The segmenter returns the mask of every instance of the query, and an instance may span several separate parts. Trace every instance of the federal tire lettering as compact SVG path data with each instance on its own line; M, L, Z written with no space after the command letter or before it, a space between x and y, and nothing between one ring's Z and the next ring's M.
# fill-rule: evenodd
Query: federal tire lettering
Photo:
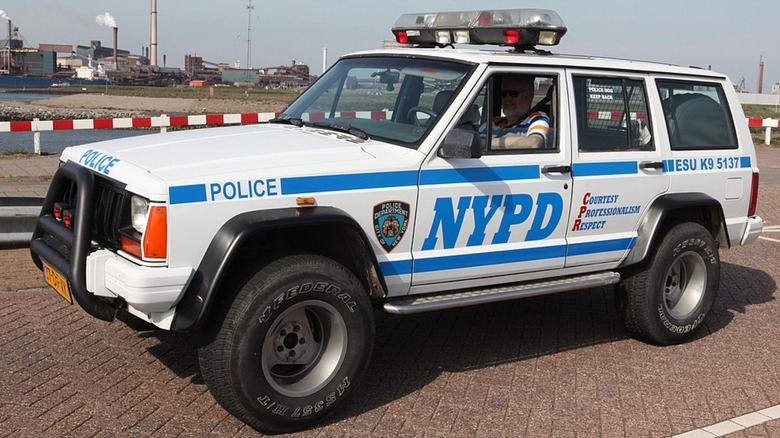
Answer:
M681 223L671 228L656 246L645 264L626 273L616 295L626 329L639 339L662 345L680 343L690 339L703 324L711 309L717 295L720 273L720 262L714 237L707 229L696 223Z

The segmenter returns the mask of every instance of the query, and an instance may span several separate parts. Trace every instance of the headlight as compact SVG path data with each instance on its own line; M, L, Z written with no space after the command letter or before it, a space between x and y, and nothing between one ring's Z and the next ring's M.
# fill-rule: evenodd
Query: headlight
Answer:
M140 233L144 233L146 229L148 219L149 207L149 201L146 199L136 195L131 198L131 220L133 228Z

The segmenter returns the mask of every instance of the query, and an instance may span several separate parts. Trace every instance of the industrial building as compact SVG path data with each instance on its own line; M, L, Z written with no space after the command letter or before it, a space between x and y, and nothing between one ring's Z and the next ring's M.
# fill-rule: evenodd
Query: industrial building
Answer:
M205 81L212 84L222 84L240 86L257 86L267 88L296 88L309 86L316 77L312 76L308 65L293 60L291 65L274 67L249 69L242 69L237 66L232 67L226 63L217 63L205 60L201 57L190 55L185 55L184 65L186 73L195 81Z
M220 84L272 88L291 88L308 87L315 78L311 76L307 65L294 61L288 66L248 69L237 66L232 67L227 63L214 63L195 56L185 55L185 69L167 68L164 54L162 67L157 64L156 17L156 0L151 1L150 46L141 48L140 54L134 54L127 50L120 49L118 40L119 30L114 19L107 13L110 23L98 22L113 29L113 47L104 46L99 40L92 40L89 45L74 46L65 44L42 44L37 48L30 47L7 16L1 17L8 20L8 31L6 40L0 40L0 86L49 86L59 81L91 81L95 83L105 83L170 86L196 81L200 84Z
M54 74L57 70L55 52L25 47L24 41L19 32L18 27L14 27L12 22L9 19L7 38L0 41L0 73L8 75L33 76L44 76Z

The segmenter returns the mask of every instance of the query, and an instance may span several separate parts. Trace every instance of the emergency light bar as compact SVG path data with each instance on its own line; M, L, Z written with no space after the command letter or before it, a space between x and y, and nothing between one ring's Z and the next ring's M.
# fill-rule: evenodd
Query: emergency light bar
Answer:
M404 14L397 21L392 30L398 43L407 44L418 44L422 46L444 46L452 44L484 44L513 46L518 50L530 48L536 45L556 46L567 30L562 20L555 11L542 9L513 9L511 10L493 10Z

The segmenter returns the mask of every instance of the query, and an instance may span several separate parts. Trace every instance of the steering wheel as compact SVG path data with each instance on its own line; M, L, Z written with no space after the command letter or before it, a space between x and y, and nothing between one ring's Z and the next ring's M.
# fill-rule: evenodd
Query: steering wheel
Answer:
M423 107L419 106L414 107L410 108L407 114L407 119L413 122L413 124L420 127L424 126L431 120L437 116L437 113L428 108ZM417 116L418 113L428 114L429 118L422 122Z

